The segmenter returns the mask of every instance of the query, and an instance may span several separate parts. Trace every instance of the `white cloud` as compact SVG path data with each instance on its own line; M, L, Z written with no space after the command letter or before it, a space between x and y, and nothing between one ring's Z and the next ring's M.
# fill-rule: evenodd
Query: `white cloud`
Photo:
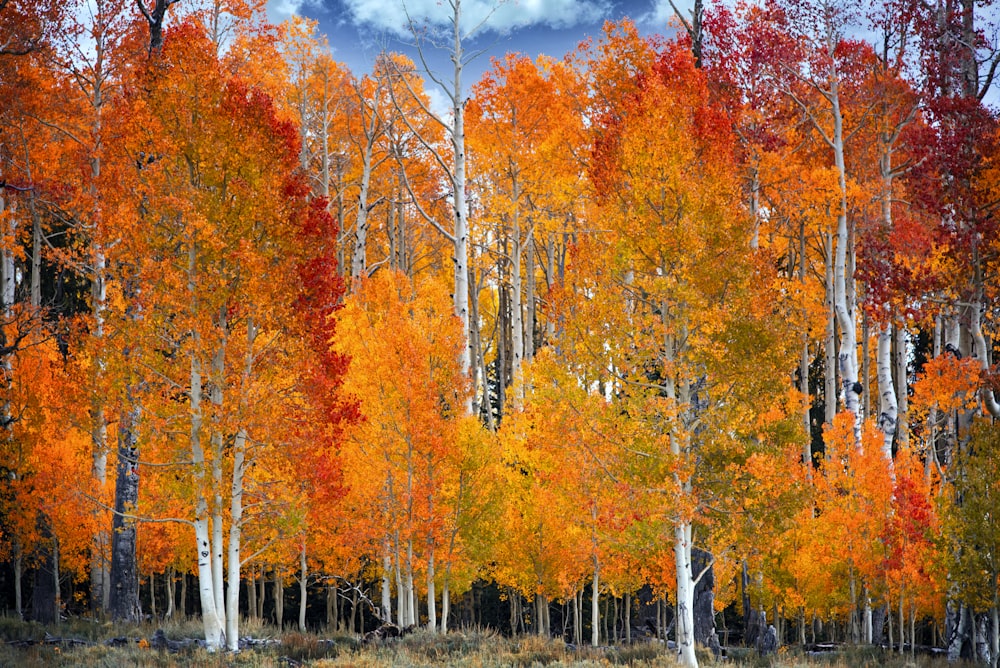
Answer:
M462 4L462 28L467 32L481 25L481 29L503 34L515 29L532 25L543 25L553 28L563 28L598 20L606 15L609 5L608 0L507 0L498 4L491 0L465 0ZM345 4L357 23L364 23L376 28L400 34L407 34L406 20L407 14L418 24L426 23L436 27L448 27L452 13L449 3L441 0L397 0L390 2L383 0L344 0Z
M649 11L641 16L635 17L637 23L662 31L668 26L677 22L673 8L668 0L654 0L653 5ZM694 3L692 0L674 0L674 3L681 12L686 20L690 20L690 13Z
M269 20L276 24L280 23L290 18L295 15L302 15L302 11L303 7L311 6L314 7L320 4L315 0L267 0L266 11Z

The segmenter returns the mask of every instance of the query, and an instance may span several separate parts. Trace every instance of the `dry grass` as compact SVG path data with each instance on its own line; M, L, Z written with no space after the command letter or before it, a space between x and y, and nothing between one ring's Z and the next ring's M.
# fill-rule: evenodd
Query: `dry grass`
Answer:
M568 646L561 640L535 637L504 638L489 630L478 629L454 632L442 636L420 631L396 640L362 647L353 637L292 633L278 634L276 628L255 624L241 626L241 633L262 640L278 640L234 654L222 652L212 654L193 645L174 653L150 648L148 642L159 627L173 641L200 637L201 627L197 620L125 627L79 619L70 621L55 629L0 616L0 666L117 668L123 666L154 668L195 665L210 668L284 668L291 666L313 666L327 668L436 668L443 665L458 668L529 668L553 666L583 668L623 665L650 668L672 668L677 665L673 655L658 644L640 644L624 647L597 648ZM900 657L875 648L856 648L826 656L808 656L790 648L770 657L759 657L749 650L733 650L728 661L716 663L707 652L698 652L701 665L722 665L749 668L846 668L884 666L891 668L944 668L947 664L942 659ZM45 642L47 632L52 636L77 642ZM110 639L120 639L119 647L106 644Z

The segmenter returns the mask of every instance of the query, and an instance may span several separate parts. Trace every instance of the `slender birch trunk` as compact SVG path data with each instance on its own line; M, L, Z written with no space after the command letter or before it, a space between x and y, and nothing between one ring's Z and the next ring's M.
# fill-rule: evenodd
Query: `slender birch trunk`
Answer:
M211 420L212 431L211 435L212 457L211 467L213 492L211 525L212 531L212 580L216 611L224 628L226 624L224 586L225 577L224 560L224 533L223 464L225 459L223 428L223 405L225 381L225 360L227 341L227 324L224 309L219 315L217 325L221 338L212 360L212 385L209 395L213 410Z
M595 647L599 646L600 642L599 626L600 622L599 597L599 563L596 553L593 557L592 603L591 610L591 617L592 631L591 644Z
M442 601L441 622L440 626L441 634L444 635L448 633L448 617L450 613L450 588L449 584L450 566L450 562L445 569L445 576L442 585Z
M248 393L252 377L255 356L254 347L257 335L257 329L253 316L249 316L247 320L246 347L242 377L238 417L240 423L233 443L233 467L231 477L230 502L230 521L227 552L228 586L226 593L226 611L225 620L227 647L230 651L238 651L239 647L238 631L241 571L241 534L243 515L243 506L244 478L246 462L246 446L248 434L246 424L250 407Z
M379 116L374 101L370 104L365 98L359 84L356 90L362 115L364 142L364 147L362 151L362 170L356 217L355 234L355 244L352 256L351 272L352 284L356 284L362 277L367 275L367 264L366 247L367 243L369 206L368 199L373 163L374 148L378 137ZM369 117L364 118L366 109ZM378 90L374 97L378 99Z
M454 69L452 97L453 108L451 136L454 152L454 174L453 187L454 209L454 245L455 249L454 270L455 282L454 301L456 312L462 322L467 344L463 349L461 359L462 369L466 374L470 374L472 359L468 341L470 329L468 269L468 240L469 228L466 192L465 121L465 99L462 87L462 75L466 58L463 48L461 26L461 0L453 0L454 13L453 17L454 43L452 58ZM466 412L471 412L471 403L467 403Z
M192 331L193 344L190 353L190 388L189 392L190 428L190 439L196 496L195 520L194 524L196 543L199 587L204 635L207 649L213 653L224 645L224 620L218 608L219 600L216 596L215 573L213 567L213 551L215 547L212 540L208 502L205 495L204 486L208 466L201 443L203 424L202 399L203 395L201 362L199 357L200 337L197 331ZM196 271L197 245L192 242L189 248L188 285L192 315L197 313L197 276Z
M834 275L833 264L833 245L832 236L824 233L825 263L825 276L827 315L824 342L824 385L825 405L824 420L826 425L832 425L838 406L838 397L836 389L837 382L836 327Z
M227 647L230 651L238 651L239 647L238 631L241 571L241 533L243 509L242 498L245 466L247 433L245 427L240 427L234 440L233 465L230 506L230 521L227 556L227 572L228 587L226 591L226 614L225 618Z
M625 640L627 645L631 645L632 641L631 628L631 594L627 592L623 596L624 616L624 622Z
M809 388L809 371L810 367L809 344L809 333L805 330L802 335L802 345L799 370L800 378L800 391L803 397L803 423L805 438L803 446L803 462L806 471L807 479L812 480L812 441L810 413L811 403ZM801 288L805 289L807 262L805 226L802 222L799 233L799 256L798 277Z
M406 626L413 626L416 622L416 596L414 584L413 569L413 539L408 537L406 543L406 565L404 589L406 604Z
M306 548L305 537L303 536L300 549L300 572L299 579L300 601L298 619L298 627L300 632L306 633L306 616L308 585L308 569Z
M892 334L893 328L890 322L881 325L878 337L877 354L877 375L880 398L880 411L877 423L883 434L882 452L892 472L892 447L898 421L898 407L892 373L893 362L892 357Z
M906 329L904 323L899 323L894 326L894 354L896 393L898 403L896 432L897 436L897 442L900 448L908 447L909 441L908 412L907 338Z
M690 523L680 522L674 527L674 547L676 563L677 595L677 618L675 626L679 659L682 665L694 668L698 666L695 650L693 609L694 605L694 586L691 560L692 530Z
M432 539L428 544L429 554L428 552L427 580L426 584L427 590L428 630L434 634L437 630L436 597L435 579L434 548Z
M166 609L164 615L164 620L170 620L174 616L175 610L175 572L172 566L168 568L165 579L166 594L167 600Z
M283 575L279 569L275 568L273 585L274 587L275 611L276 624L279 631L283 629L284 611L284 582Z
M392 620L391 593L390 576L392 567L388 537L383 542L382 572L381 579L381 621L389 624Z
M515 182L514 195L515 199L511 235L510 268L510 278L511 292L510 305L511 317L510 321L511 335L511 378L515 388L514 404L516 411L523 403L523 389L519 383L524 351L524 345L522 311L521 242L516 199L518 192Z
M394 545L394 569L397 597L397 626L403 628L407 626L407 619L406 614L408 597L404 590L401 559L400 544L398 530L393 533Z
M853 256L853 246L849 228L847 214L848 210L843 128L843 118L840 106L839 87L839 73L831 66L829 99L834 125L832 143L840 193L840 200L835 237L834 274L834 306L841 337L840 341L839 362L845 408L854 415L854 425L855 443L859 448L861 443L861 425L862 415L860 403L861 386L858 381L857 328L853 284L853 272L848 276L848 256ZM833 47L832 40L829 45L831 59Z
M536 278L535 274L536 270L534 235L534 221L532 223L525 241L525 250L526 264L525 268L526 278L526 286L524 320L524 360L529 361L533 359L535 351L534 334L536 318Z
M191 418L190 437L194 469L195 487L197 489L195 529L199 591L204 635L207 649L212 653L224 645L223 631L224 625L216 607L215 587L213 582L212 551L208 502L203 491L207 468L203 449L201 445L202 415L201 403L202 397L202 386L200 362L196 351L192 351L191 356L190 406Z

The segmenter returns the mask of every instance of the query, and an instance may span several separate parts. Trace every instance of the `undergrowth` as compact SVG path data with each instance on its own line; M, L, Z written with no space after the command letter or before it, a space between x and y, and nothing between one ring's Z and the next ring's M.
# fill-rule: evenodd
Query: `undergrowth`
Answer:
M129 626L116 625L79 618L51 627L0 616L0 667L13 666L29 668L67 667L96 668L169 668L194 665L209 668L286 668L290 666L314 666L320 668L435 668L443 665L458 668L504 668L630 666L646 668L672 668L678 665L672 653L656 642L610 647L572 647L561 640L530 636L506 638L489 629L469 629L438 635L421 630L401 638L365 645L349 634L280 633L272 626L252 621L240 623L241 636L254 638L257 644L236 654L226 652L210 653L190 641L202 635L199 620L178 620ZM784 648L776 655L761 657L751 650L732 648L727 659L718 662L706 651L698 650L699 665L732 666L742 668L845 668L886 666L890 668L944 668L946 661L926 656L900 656L875 647L857 647L823 655L811 655L794 648ZM155 649L149 644L159 629L174 643L175 651Z

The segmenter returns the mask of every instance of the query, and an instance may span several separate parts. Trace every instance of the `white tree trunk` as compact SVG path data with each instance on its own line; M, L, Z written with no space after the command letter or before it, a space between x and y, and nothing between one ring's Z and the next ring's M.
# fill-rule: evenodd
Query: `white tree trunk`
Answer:
M201 435L203 418L201 404L203 395L201 364L198 354L200 339L196 330L193 334L193 348L190 354L190 394L189 399L190 421L190 442L194 472L196 495L195 522L194 522L199 585L204 635L207 648L211 653L222 647L224 640L223 636L224 622L219 610L213 565L213 549L208 505L204 490L206 463L201 441ZM192 243L189 249L189 288L193 311L197 286L195 271L196 267L196 246Z
M3 305L5 315L9 316L9 311L15 300L16 274L14 248L4 244L0 254L0 299ZM9 223L3 233L10 239L16 239L17 219L15 215L9 215L6 219ZM4 198L0 195L0 215L4 214L6 206Z
M206 646L210 652L221 648L223 644L223 621L217 612L212 567L212 550L208 514L208 505L203 493L199 492L196 504L196 519L194 523L197 555L199 591L202 613L203 630ZM200 402L194 398L201 393L200 380L196 375L192 363L192 411L198 415L198 420L192 419L192 446L193 462L196 468L196 486L203 482L205 461L196 429L200 429Z
M428 547L429 549L427 571L427 598L428 620L428 630L433 633L437 631L436 600L435 576L434 553L434 548L432 540Z
M469 316L468 251L468 209L466 201L466 171L464 110L465 99L461 81L465 59L462 43L461 20L461 0L454 0L454 59L452 139L454 151L454 176L453 191L454 195L455 281L454 301L456 312L462 322L467 345L463 348L461 359L462 369L467 375L471 369L471 352L468 345L470 321ZM472 410L470 401L466 411Z
M877 377L880 396L880 413L877 423L883 434L883 453L891 472L892 468L892 446L898 422L898 407L895 386L892 373L893 362L892 357L892 325L888 323L883 323L879 332L877 350Z
M384 623L391 623L392 617L390 574L392 566L391 558L389 552L389 542L387 538L383 544L383 558L381 584L381 621Z
M362 153L362 171L357 210L355 231L356 233L351 272L352 282L356 284L359 280L367 274L366 245L367 241L369 204L368 199L373 162L374 147L377 137L378 115L373 102L371 108L365 99L359 86L357 90L364 128L364 136L365 144ZM364 112L367 108L370 112L370 116L366 120Z
M848 204L847 199L846 169L844 155L843 120L840 107L838 73L832 67L829 96L834 124L833 147L841 197L835 239L834 280L834 305L841 336L840 342L839 361L845 408L853 414L855 419L855 444L861 446L861 417L860 394L862 389L858 379L857 330L853 285L853 273L848 277L848 259L851 240L847 217Z
M104 395L100 380L103 376L106 364L102 354L98 353L95 363L98 383L91 391L91 419L92 473L97 489L103 490L107 480L107 420L104 404ZM95 508L99 527L95 536L91 558L91 585L92 605L94 609L107 610L110 602L110 573L108 553L110 542L108 533L106 513ZM95 243L91 271L92 282L91 288L93 327L92 336L98 343L104 338L104 314L106 302L106 286L105 279L106 259L102 250ZM100 350L104 347L99 344L95 349Z
M824 384L825 406L824 416L825 424L832 425L838 407L836 349L836 325L835 302L833 244L832 236L824 233L825 265L825 274L827 317L824 342Z
M305 537L303 536L300 552L300 574L299 578L300 598L298 621L299 632L306 633L306 628L307 588L308 584L308 570Z
M442 585L442 608L440 628L441 634L443 635L448 633L448 617L450 613L450 598L449 575L449 568L446 568L445 575Z
M406 613L408 596L406 595L403 582L400 546L398 531L394 533L394 570L397 598L397 626L403 629L406 625Z
M677 595L677 618L675 628L679 661L682 665L691 668L697 668L698 663L695 651L694 626L694 587L691 558L691 543L692 533L690 524L681 522L676 525L674 531L674 545L676 565Z
M599 626L600 622L599 599L599 563L596 553L593 558L593 560L592 600L591 613L592 635L591 642L594 647L598 647L600 643Z
M974 301L970 308L971 329L974 345L974 355L979 363L980 367L984 372L988 372L990 368L989 350L981 325L981 305L979 301ZM980 392L981 398L986 411L995 419L1000 419L1000 405L993 390L984 384Z
M227 560L228 570L228 588L226 592L226 615L225 619L226 629L227 649L234 652L239 650L238 630L241 570L241 535L243 479L245 462L246 430L241 427L234 440L234 457L230 509L231 518L230 522Z
M404 595L406 603L406 609L405 626L411 626L416 624L416 597L414 585L413 570L413 543L411 538L407 538L406 566L404 588Z
M222 340L212 359L212 383L210 397L213 407L211 440L213 453L212 466L212 486L213 492L212 515L212 571L215 605L222 624L225 626L225 610L224 583L225 579L224 558L224 520L223 485L224 440L221 423L223 407L223 389L225 382L225 333ZM220 325L224 333L226 326L224 313Z
M895 368L896 394L898 402L897 423L897 439L900 447L905 447L909 442L908 413L908 380L907 369L908 365L907 336L905 325L901 323L894 326L895 350Z
M512 371L511 375L515 390L514 403L515 409L519 409L523 402L523 388L519 382L520 378L524 352L524 346L522 308L521 243L516 199L515 199L511 236L511 300L511 367ZM518 192L515 186L515 198Z

